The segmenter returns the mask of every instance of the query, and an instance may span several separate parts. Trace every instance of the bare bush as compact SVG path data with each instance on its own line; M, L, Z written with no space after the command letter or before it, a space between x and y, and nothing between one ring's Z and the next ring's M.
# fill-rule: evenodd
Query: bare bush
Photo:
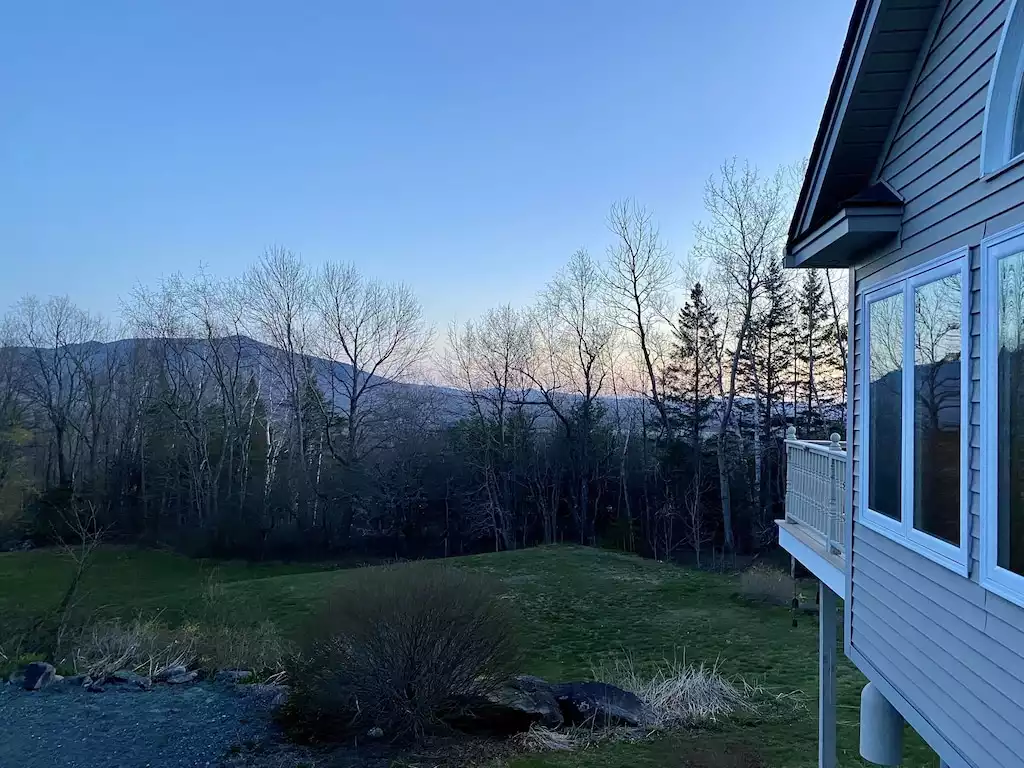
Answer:
M441 727L467 704L496 689L515 671L519 656L513 615L490 581L458 570L434 564L416 564L395 567L364 569L328 598L327 604L307 628L289 672L294 690L286 717L293 730L305 736L338 735L339 729L381 727L392 739L414 738Z

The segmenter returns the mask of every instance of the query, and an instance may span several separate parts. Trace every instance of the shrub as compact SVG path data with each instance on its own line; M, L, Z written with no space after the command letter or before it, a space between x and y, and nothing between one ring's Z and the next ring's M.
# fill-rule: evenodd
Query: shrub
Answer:
M325 606L306 628L298 652L288 665L292 694L284 719L294 732L309 739L380 726L393 739L413 738L446 725L467 703L496 689L515 671L519 660L515 621L507 601L501 597L495 585L481 577L436 564L413 564L360 570L328 598Z
M785 606L790 606L794 597L800 598L797 584L785 571L758 564L744 570L740 577L740 594L749 599Z

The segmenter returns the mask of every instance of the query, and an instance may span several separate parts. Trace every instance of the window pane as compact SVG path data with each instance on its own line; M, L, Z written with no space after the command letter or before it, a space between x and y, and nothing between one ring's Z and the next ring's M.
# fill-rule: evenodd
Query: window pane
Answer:
M1016 107L1014 115L1011 157L1015 157L1020 154L1024 153L1024 87L1022 87L1018 94Z
M999 261L999 313L997 382L998 520L998 566L1024 575L1024 253L1018 253Z
M901 519L902 378L904 299L902 293L869 304L869 439L868 505L871 510L897 520Z
M961 279L958 273L914 289L914 339L915 347L914 384L914 417L913 487L914 527L957 546L960 542L960 481L961 379Z

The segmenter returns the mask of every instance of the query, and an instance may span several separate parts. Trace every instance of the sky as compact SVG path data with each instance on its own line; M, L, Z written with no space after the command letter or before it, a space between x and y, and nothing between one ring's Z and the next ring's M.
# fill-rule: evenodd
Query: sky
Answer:
M610 241L604 222L611 202L631 196L653 211L669 247L682 260L690 250L705 181L727 157L738 156L768 170L809 155L854 0L515 0L374 0L89 2L40 0L6 5L0 41L0 313L25 294L70 296L83 308L114 316L135 285L204 266L214 275L237 276L269 246L286 246L314 265L330 259L354 262L367 275L412 284L438 328L504 303L526 304L580 246L599 256Z

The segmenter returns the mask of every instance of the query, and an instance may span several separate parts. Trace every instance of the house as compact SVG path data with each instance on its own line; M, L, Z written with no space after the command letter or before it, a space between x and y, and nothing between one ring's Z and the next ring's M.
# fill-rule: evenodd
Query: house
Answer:
M910 724L951 768L1006 768L1024 765L1024 81L1024 0L857 0L792 222L786 253L787 266L847 268L850 277L847 440L812 444L790 435L786 519L779 521L780 543L822 582L820 766L835 766L835 655L840 631L844 652L869 680L860 700L861 756L880 765L898 763L904 723ZM836 627L837 599L843 599L844 621Z

